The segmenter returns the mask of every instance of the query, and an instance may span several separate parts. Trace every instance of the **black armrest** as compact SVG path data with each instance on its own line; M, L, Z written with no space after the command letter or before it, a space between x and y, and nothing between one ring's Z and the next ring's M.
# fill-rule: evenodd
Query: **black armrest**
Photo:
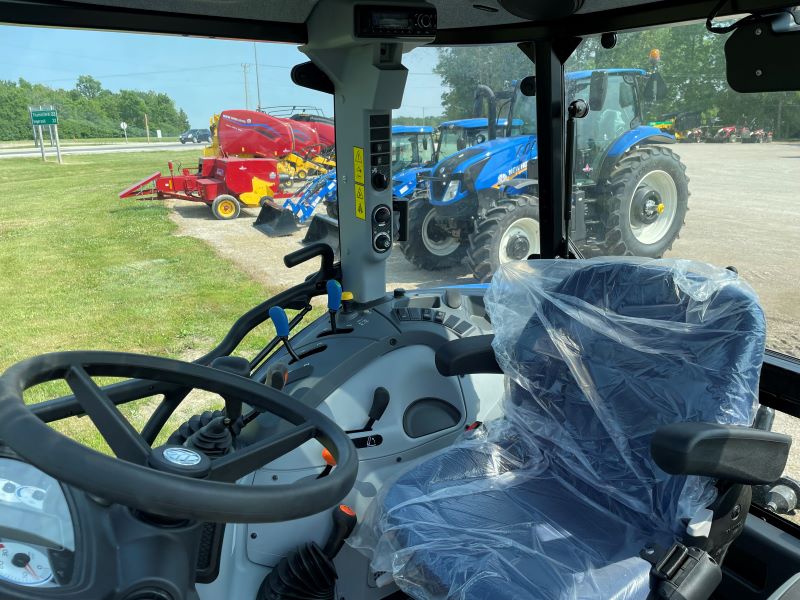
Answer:
M498 364L491 345L493 338L492 334L457 339L444 343L435 353L435 363L438 370L443 376L451 376L484 373L493 373L502 374L503 372Z
M701 475L732 482L748 484L764 484L776 481L783 473L788 457L791 441L790 437L782 434L739 426L692 422L669 424L658 429L651 439L651 455L658 466L668 473L678 475Z

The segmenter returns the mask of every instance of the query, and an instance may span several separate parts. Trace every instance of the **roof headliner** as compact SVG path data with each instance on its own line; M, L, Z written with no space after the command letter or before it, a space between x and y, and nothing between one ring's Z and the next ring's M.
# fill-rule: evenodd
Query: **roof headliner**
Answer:
M317 0L161 0L157 3L150 0L0 0L0 22L63 27L77 27L285 42L303 43L308 40L305 23ZM586 0L576 14L556 21L526 21L508 12L494 0L428 0L438 7L439 31L436 45L475 44L524 41L553 36L584 35L703 18L709 14L718 0ZM730 0L725 15L793 4L785 0ZM474 3L496 8L497 12L475 9ZM558 0L528 0L531 4L562 1Z

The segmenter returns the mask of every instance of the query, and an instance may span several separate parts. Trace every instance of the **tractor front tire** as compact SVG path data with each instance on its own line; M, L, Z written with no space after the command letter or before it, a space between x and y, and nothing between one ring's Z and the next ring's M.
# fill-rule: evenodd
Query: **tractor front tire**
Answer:
M239 215L241 211L241 206L238 200L232 196L227 194L223 194L215 198L211 206L212 213L214 217L220 220L229 220L236 219Z
M470 245L468 255L468 263L478 281L487 283L500 265L516 260L525 260L531 255L540 253L540 234L538 198L526 195L498 198L486 212L485 217L478 222L474 234L470 236Z
M650 145L637 147L625 154L613 168L609 177L608 192L600 206L605 213L605 239L600 242L599 254L610 256L628 255L658 258L671 249L683 226L688 209L689 192L685 166L673 151L663 146Z
M447 229L437 222L436 208L429 203L427 197L421 196L411 200L409 208L409 240L398 244L406 259L419 269L434 271L449 269L461 264L467 252L467 245L452 235Z

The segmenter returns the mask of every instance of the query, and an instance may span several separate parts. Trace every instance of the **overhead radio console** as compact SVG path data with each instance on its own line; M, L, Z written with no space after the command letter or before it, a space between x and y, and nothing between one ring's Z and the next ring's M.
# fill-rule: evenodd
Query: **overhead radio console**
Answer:
M371 5L356 5L355 10L355 38L430 38L435 37L437 28L437 17L436 10L433 6Z

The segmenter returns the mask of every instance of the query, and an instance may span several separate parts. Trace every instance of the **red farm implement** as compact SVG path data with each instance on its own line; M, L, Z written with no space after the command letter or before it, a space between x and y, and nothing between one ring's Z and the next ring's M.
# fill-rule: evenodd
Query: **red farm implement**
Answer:
M131 186L119 194L119 198L164 199L169 198L201 202L210 206L215 217L224 220L236 218L239 214L241 206L258 207L264 200L285 198L291 195L281 190L276 160L267 158L205 157L200 159L198 171L192 172L186 167L176 174L170 161L168 176L158 172Z
M256 111L232 110L222 112L215 124L212 144L205 151L196 171L184 168L176 172L170 161L168 175L157 172L119 193L120 198L163 199L169 198L200 202L210 206L215 217L224 220L236 218L242 206L257 207L264 203L289 197L291 193L283 190L277 163L300 145L304 148L320 145L316 132L305 136L301 145L297 130L309 129L307 124L292 122Z

